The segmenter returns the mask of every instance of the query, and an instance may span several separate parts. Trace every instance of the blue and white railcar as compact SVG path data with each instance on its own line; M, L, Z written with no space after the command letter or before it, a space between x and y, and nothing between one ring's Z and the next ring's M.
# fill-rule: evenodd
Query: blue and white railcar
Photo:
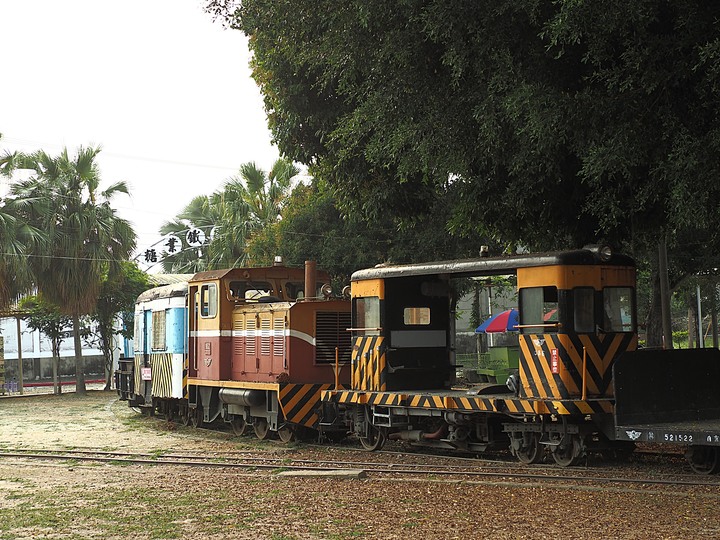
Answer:
M186 375L187 343L187 283L183 282L149 289L139 296L135 306L134 359L134 371L135 405L150 408L150 412L154 412L156 403L167 403L167 399L182 399L184 391L183 379Z

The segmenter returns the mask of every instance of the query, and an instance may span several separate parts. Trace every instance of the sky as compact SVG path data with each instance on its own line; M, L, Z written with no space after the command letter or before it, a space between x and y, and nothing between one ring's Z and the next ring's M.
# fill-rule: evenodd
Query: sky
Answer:
M268 130L261 94L250 74L247 40L241 32L224 28L202 9L202 0L17 0L0 0L0 53L5 61L0 83L0 152L44 150L55 156L66 146L71 156L79 146L99 145L103 148L97 159L104 188L120 180L128 182L131 197L120 194L112 200L119 215L132 223L138 236L137 260L143 268L157 272L159 265L145 264L144 252L162 241L158 231L163 222L173 219L196 195L209 194L221 188L243 163L253 161L266 172L279 156Z

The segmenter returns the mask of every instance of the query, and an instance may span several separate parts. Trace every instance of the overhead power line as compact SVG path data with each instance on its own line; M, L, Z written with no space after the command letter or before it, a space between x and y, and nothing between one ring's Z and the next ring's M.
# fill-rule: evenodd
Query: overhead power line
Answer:
M101 156L109 157L158 163L191 167L233 171L238 171L239 166L234 167L211 164L205 164L151 157L109 152L102 150ZM28 146L47 147L61 149L67 146L56 144L4 136L0 141L0 146L4 143L9 143Z

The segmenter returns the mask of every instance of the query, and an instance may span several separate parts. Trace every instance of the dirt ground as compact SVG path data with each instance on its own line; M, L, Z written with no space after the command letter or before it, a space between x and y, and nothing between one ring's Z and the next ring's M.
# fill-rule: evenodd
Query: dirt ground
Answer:
M510 482L366 477L359 480L281 477L272 472L162 466L158 465L98 464L69 460L62 462L0 457L0 539L127 539L195 538L200 539L404 539L409 537L447 539L484 538L510 539L565 538L593 539L600 538L720 538L720 488L697 487L689 489L634 485L605 489L560 485L515 484ZM290 446L181 427L159 420L140 417L110 392L93 391L83 398L74 394L0 398L0 452L18 449L102 449L148 453L176 452L221 454L241 450L263 455L300 457L309 449L300 445Z

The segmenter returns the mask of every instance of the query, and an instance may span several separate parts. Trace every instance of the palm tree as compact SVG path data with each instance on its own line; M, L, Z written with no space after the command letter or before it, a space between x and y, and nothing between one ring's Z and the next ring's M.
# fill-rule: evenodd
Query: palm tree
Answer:
M298 170L288 159L278 159L268 174L251 162L241 165L238 176L231 177L221 190L209 196L197 196L173 221L165 223L161 229L162 234L175 234L192 227L199 227L208 234L215 228L216 234L206 249L202 251L202 256L198 257L196 251L186 249L177 254L163 258L163 265L166 271L181 272L244 266L249 263L247 247L256 232L277 222L290 190L292 178L298 174Z
M269 173L258 168L254 162L246 163L240 166L239 176L231 177L225 185L223 191L212 196L212 200L221 218L218 224L217 234L210 245L210 267L215 268L247 265L249 259L247 247L256 232L270 226L279 220L282 208L289 194L292 178L300 172L289 159L277 159Z
M0 199L0 237L1 241L0 256L0 308L6 307L18 299L21 293L28 292L32 289L34 281L31 272L31 267L26 263L28 256L41 247L45 239L41 230L24 220L15 211L12 198ZM22 168L24 164L15 154L7 153L0 158L0 175L10 177L15 169Z
M117 274L121 260L126 260L136 245L136 235L129 223L118 217L109 202L116 193L129 193L125 182L117 182L99 194L100 175L95 159L101 148L80 148L72 159L65 148L58 157L53 157L42 151L27 155L19 154L12 157L16 162L34 170L34 175L28 180L11 186L13 209L26 221L46 233L48 240L45 248L38 255L28 259L38 290L50 301L60 306L63 312L73 320L77 393L86 393L80 329L80 316L92 312L100 291L101 278L104 273Z
M160 232L163 236L172 235L180 237L182 241L187 231L199 227L207 236L218 221L218 217L209 197L205 195L200 195L195 197L175 219L165 223L160 227ZM195 273L209 269L208 263L209 259L207 248L195 248L187 246L171 254L166 250L163 254L162 265L165 272L174 273Z

